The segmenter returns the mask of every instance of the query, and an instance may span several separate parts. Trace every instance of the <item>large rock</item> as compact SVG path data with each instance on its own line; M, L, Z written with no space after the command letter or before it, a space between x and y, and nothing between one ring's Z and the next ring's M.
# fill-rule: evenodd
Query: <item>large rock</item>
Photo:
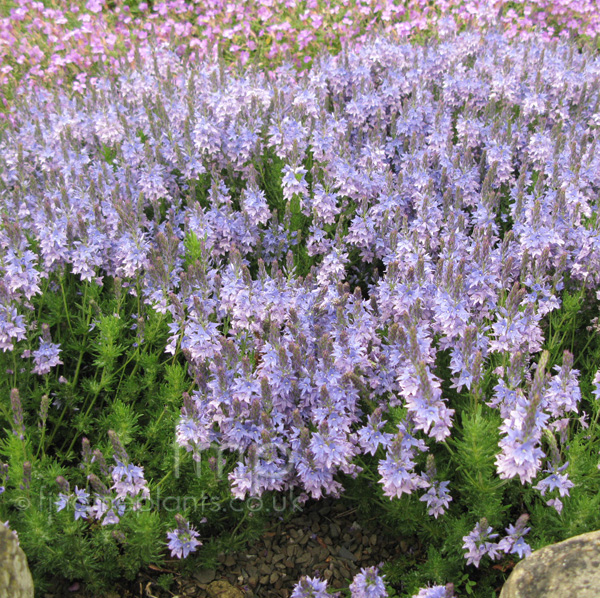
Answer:
M17 539L13 533L0 522L0 598L33 598L34 594L34 589L32 577L28 567L26 557L23 551L20 547Z
M573 537L563 542L548 546L534 552L518 564L510 575L501 592L500 598L598 598L600 594L600 530Z

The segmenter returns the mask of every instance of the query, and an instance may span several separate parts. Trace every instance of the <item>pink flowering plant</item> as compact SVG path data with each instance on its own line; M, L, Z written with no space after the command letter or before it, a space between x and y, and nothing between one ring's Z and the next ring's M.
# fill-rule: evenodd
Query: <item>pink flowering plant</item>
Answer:
M595 40L600 30L600 6L597 0L560 1L532 0L517 3L504 0L447 0L434 2L427 0L380 1L374 0L282 0L225 2L213 0L61 0L50 2L35 0L7 0L0 9L0 99L4 102L12 96L20 83L22 87L71 80L77 93L84 93L101 65L118 73L124 62L133 63L137 51L145 55L155 43L168 43L180 55L188 55L195 61L217 56L220 52L230 63L257 63L267 67L291 58L297 66L308 66L322 47L337 51L344 45L354 41L363 41L378 32L420 39L429 34L460 29L469 24L484 28L493 25L500 27L511 37L521 37L536 29L547 39L559 36Z
M24 88L10 105L0 138L0 439L0 519L16 530L41 589L50 588L50 575L79 580L98 592L145 567L211 565L219 551L241 544L275 516L269 509L253 512L250 501L285 493L300 507L328 496L349 501L361 515L374 510L392 533L411 541L409 556L361 571L343 587L331 586L313 572L299 580L291 596L324 596L338 590L355 597L446 596L467 591L489 596L517 560L548 542L600 527L598 286L600 282L598 195L600 187L598 54L541 32L525 39L492 29L458 31L448 23L420 45L389 34L317 59L304 71L287 62L267 72L253 67L237 72L216 60L190 61L169 44L141 46L116 68L107 58L87 84ZM92 0L81 10L89 24L108 13L108 6ZM138 12L168 16L177 2L136 7Z

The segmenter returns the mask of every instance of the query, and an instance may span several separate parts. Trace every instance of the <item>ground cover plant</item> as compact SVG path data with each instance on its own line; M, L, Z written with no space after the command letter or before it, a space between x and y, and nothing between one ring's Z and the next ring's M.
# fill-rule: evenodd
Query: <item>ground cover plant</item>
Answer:
M235 73L216 61L196 63L167 48L134 53L133 66L99 75L85 87L37 89L13 99L0 139L0 348L3 438L0 447L0 518L17 531L42 591L54 575L84 581L93 591L172 557L210 562L249 523L257 528L269 509L254 510L250 501L286 491L298 504L330 495L351 497L362 509L377 507L392 530L418 538L429 550L421 562L400 561L365 571L349 582L347 596L493 594L516 560L538 546L600 526L598 284L600 272L598 126L600 60L596 54L567 41L534 36L525 41L495 32L447 30L420 46L384 36L335 56L322 56L301 73L288 63L271 72L251 68ZM328 595L326 583L309 573L294 590L294 597Z
M410 0L393 2L374 0L277 0L224 2L215 0L175 0L139 2L135 0L5 0L0 10L0 104L5 107L19 87L75 80L74 88L82 93L102 64L118 72L123 59L133 63L136 51L145 53L156 43L169 43L180 55L188 54L197 60L223 55L228 62L257 63L267 67L287 59L297 66L309 65L316 54L324 48L336 52L346 43L363 40L377 32L384 32L401 38L426 36L437 30L468 25L486 28L491 25L503 28L510 37L522 36L536 28L548 39L557 35L593 39L600 31L600 5L597 0L558 1L536 0L519 1Z

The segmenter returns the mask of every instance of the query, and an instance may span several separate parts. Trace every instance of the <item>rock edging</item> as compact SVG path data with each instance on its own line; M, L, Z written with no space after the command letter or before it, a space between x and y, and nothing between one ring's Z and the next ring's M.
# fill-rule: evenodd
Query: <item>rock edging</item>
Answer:
M0 598L34 598L34 589L33 580L27 562L25 554L19 545L18 539L13 532L0 522Z
M574 598L597 598L600 594L600 530L576 536L559 543L547 546L534 552L515 567L501 591L500 598Z

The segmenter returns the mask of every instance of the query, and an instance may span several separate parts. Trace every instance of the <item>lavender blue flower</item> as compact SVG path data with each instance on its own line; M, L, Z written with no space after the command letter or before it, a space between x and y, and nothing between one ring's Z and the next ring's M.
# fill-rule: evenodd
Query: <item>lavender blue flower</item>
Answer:
M291 598L331 598L332 594L327 591L327 582L321 580L316 577L313 578L306 576L301 578L292 591Z
M530 546L524 541L523 537L529 532L531 528L525 526L530 517L526 514L519 517L515 525L511 525L505 530L507 535L498 542L498 550L505 552L507 554L516 554L522 559L532 553Z
M53 367L63 363L59 358L59 354L61 351L60 344L45 342L40 336L40 344L39 349L33 351L34 367L31 372L39 375L43 375L49 373Z
M454 593L454 589L453 584L447 584L446 586L438 585L428 587L420 589L418 594L415 595L411 598L455 598Z
M107 511L106 511L104 515L104 517L102 521L102 525L114 525L118 523L119 523L120 519L115 510L116 509L111 509Z
M393 436L390 432L382 432L381 429L386 423L382 418L382 408L378 408L367 418L368 424L358 430L358 435L360 446L367 452L374 455L380 445L384 448L388 447Z
M449 481L444 481L440 482L434 481L428 490L419 500L427 502L428 510L429 515L433 516L437 519L438 516L444 514L452 499L448 490Z
M561 497L569 496L569 490L574 487L574 483L570 481L567 474L563 474L556 472L551 472L550 475L539 482L533 487L538 490L539 490L541 495L545 496L546 492L551 492L557 489Z
M76 521L81 518L86 519L88 518L88 509L90 494L83 489L80 489L75 485L74 496L75 500L74 505L74 517Z
M596 400L600 400L600 369L599 369L594 376L593 381L594 386L594 390L592 392Z
M562 511L563 505L562 501L558 498L554 498L547 501L546 502L547 505L552 507L560 514ZM600 469L600 464L598 468Z
M59 493L58 498L58 499L54 504L56 505L57 511L60 511L66 508L72 496L67 494Z
M514 406L500 428L505 435L499 443L502 451L496 458L497 471L502 478L520 477L522 483L531 482L538 472L545 454L540 447L543 429L551 416L543 410L547 404L544 399L544 390L546 386L545 366L548 359L548 352L544 351L537 365L533 381L531 385L529 401L522 394L517 396Z
M25 319L22 315L18 313L16 308L0 303L0 347L5 353L7 350L12 351L14 348L14 341L19 341L26 338L26 330Z
M377 566L376 567L362 568L360 572L354 576L353 580L349 587L352 598L384 598L388 596L383 577L379 575Z
M485 518L476 524L472 532L462 538L464 542L462 547L467 550L465 557L467 560L467 565L473 564L478 568L482 558L487 555L493 560L498 557L499 548L498 543L488 541L498 537L498 533L493 533L492 527L487 525Z
M4 256L6 280L7 286L11 293L22 293L28 300L40 292L39 282L41 277L40 273L35 267L37 264L37 258L34 252L29 250L21 251L16 251L10 246Z
M410 494L418 488L427 487L431 485L414 471L415 463L414 459L416 450L426 450L425 444L415 439L404 425L400 423L398 432L394 440L390 445L386 458L379 462L378 470L382 477L381 482L386 496L400 498L403 493Z
M176 515L177 528L167 533L168 543L168 547L171 551L171 556L175 556L178 558L187 558L188 555L196 551L198 546L203 544L196 538L200 535L194 528L189 525L181 515Z
M118 499L124 499L128 497L136 499L141 498L147 499L150 495L144 475L143 468L130 464L125 464L118 460L115 455L116 466L113 467L111 474L113 481L112 489L116 490ZM136 501L133 506L134 510L140 508L139 502Z
M557 418L572 411L576 413L581 396L577 378L580 371L572 368L573 362L573 356L570 352L565 351L563 357L563 362L562 366L555 366L556 375L552 377L545 392L544 399L546 405L546 410L549 411L552 417Z

